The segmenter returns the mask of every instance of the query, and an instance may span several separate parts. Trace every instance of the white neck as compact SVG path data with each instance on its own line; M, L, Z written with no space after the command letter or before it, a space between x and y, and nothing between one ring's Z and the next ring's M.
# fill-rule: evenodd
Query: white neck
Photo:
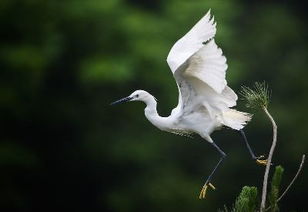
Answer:
M146 103L145 114L146 117L153 125L162 130L167 130L169 127L168 121L167 117L160 117L157 111L157 103L155 99L152 95L149 95L146 99L142 100Z

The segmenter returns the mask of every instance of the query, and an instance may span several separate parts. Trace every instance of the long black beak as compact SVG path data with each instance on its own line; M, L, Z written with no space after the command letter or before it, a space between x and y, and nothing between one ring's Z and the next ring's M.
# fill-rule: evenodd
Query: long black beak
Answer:
M124 98L123 98L114 102L113 102L109 105L113 105L126 102L130 101L130 100L134 98L130 97L126 97Z

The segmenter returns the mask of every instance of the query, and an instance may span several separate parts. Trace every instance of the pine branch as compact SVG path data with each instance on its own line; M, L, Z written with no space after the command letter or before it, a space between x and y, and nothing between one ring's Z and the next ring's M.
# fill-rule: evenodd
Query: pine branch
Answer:
M274 174L272 178L271 186L271 190L268 196L269 203L270 205L269 209L271 209L271 212L277 212L279 211L278 204L277 205L278 201L277 200L279 195L280 185L282 177L284 170L285 169L281 166L276 166ZM266 211L268 210L267 208Z
M301 163L298 170L296 174L290 183L285 190L277 200L278 203L285 195L293 184L297 178L303 167L303 166L305 159L305 153L302 157Z
M277 204L288 191L293 184L296 179L301 171L305 160L305 155L303 155L301 163L299 168L295 176L286 189L278 199L278 190L275 191L275 187L278 189L279 186L276 186L272 182L272 194L271 192L272 199L270 199L271 206L265 210L266 206L267 191L268 183L268 179L270 171L271 163L277 142L277 126L273 118L269 112L268 107L270 96L270 92L265 82L261 83L256 82L253 89L243 86L240 93L244 98L247 102L246 106L253 108L261 108L265 113L269 119L272 125L272 129L273 135L271 147L268 156L263 180L262 195L260 207L260 212L263 212L272 208L274 212L278 210ZM276 166L276 170L279 175L279 171ZM283 171L281 168L280 172L281 176ZM272 179L275 180L275 178ZM277 180L278 183L278 179Z
M255 187L244 186L240 194L237 198L233 209L232 212L255 212L257 207L257 203L256 205L257 199L257 188Z
M306 154L302 155L302 159L299 167L297 171L297 172L292 180L285 190L280 196L281 197L277 198L276 204L277 203L284 197L295 181L299 175L303 167L303 165L305 161L305 155ZM266 211L270 210L273 207L269 206L271 207L266 208Z
M264 107L262 108L270 120L272 124L273 136L272 144L270 150L268 157L268 161L266 167L263 182L262 195L260 208L260 212L266 211L265 210L266 199L267 193L267 189L268 179L271 163L274 151L276 146L277 140L277 126L273 118L269 112L268 111L266 107Z
M267 190L268 178L272 159L274 151L276 146L277 140L277 126L273 118L269 112L267 108L269 103L270 96L270 92L266 83L264 82L260 83L256 82L253 88L253 89L243 86L240 94L245 98L247 102L246 106L257 109L255 108L260 108L263 110L270 120L272 124L273 134L273 138L272 143L268 157L263 181L262 196L260 208L260 212L263 212L265 209Z
M246 105L248 108L252 108L256 109L265 107L266 109L268 106L269 102L271 93L269 89L268 90L268 86L265 82L259 83L261 82L256 82L254 85L253 89L249 88L250 87L242 86L241 89L240 94L246 101Z

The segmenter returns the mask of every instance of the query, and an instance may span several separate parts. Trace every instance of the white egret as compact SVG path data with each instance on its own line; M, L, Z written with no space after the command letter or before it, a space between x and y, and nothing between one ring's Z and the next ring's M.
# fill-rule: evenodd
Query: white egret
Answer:
M250 121L252 115L230 108L236 105L237 97L235 93L227 84L225 77L227 68L226 59L221 50L216 44L214 38L216 31L216 24L209 10L205 16L185 35L173 45L167 58L167 62L172 72L177 84L179 92L178 105L172 111L169 117L161 117L157 112L157 101L152 95L143 90L136 90L129 96L112 103L112 105L119 103L130 101L142 101L146 104L145 111L146 118L155 126L161 130L181 135L198 134L216 148L222 156L205 182L200 193L199 198L204 198L208 187L215 188L211 183L211 179L215 171L226 155L214 142L210 136L212 132L224 126L240 131L243 136L252 158L257 160L259 164L266 164L266 160L262 160L255 156L248 143L244 133L241 129Z

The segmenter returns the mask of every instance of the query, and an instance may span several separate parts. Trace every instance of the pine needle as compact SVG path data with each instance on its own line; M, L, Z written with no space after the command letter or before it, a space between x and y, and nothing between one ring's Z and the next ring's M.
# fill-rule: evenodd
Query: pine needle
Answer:
M249 88L250 87L242 86L241 88L240 95L247 101L246 106L248 107L257 109L258 108L267 108L270 98L270 92L268 88L268 86L265 82L259 83L261 82L255 82L253 89Z

